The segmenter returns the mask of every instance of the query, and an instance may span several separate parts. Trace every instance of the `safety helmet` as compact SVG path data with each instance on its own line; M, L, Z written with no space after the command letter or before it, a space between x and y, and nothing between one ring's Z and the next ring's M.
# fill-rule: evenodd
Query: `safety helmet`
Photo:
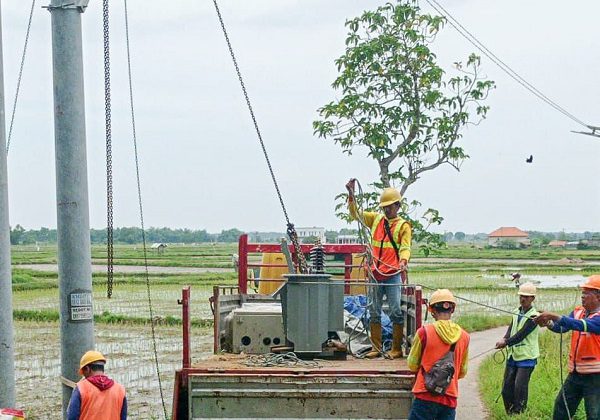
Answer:
M388 187L383 190L380 197L380 202L379 207L381 208L386 207L402 200L402 196L398 190L394 188Z
M456 305L456 300L451 291L447 289L439 289L433 292L429 300L429 305L430 307L437 303L444 302L448 302L452 303Z
M83 375L83 368L86 366L95 362L101 362L106 363L106 359L103 355L103 354L99 352L94 350L89 350L91 351L87 351L81 358L80 361L80 365L79 374Z
M579 286L582 288L600 290L600 274L596 274L589 277L586 283L585 283Z
M518 294L518 295L525 296L536 296L536 286L530 282L528 282L523 284L519 287Z

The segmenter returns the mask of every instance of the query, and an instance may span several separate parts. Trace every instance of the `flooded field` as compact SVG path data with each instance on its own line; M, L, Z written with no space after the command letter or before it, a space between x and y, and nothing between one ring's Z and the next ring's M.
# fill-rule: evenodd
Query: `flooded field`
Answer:
M59 323L15 322L16 344L15 350L16 370L17 405L27 411L29 419L61 419L60 348ZM124 385L127 390L130 418L135 419L146 419L161 418L162 408L155 366L150 326L118 326L96 325L96 346L108 359L107 374ZM175 370L181 366L181 336L180 327L157 327L157 343L163 390L168 413L170 414L174 375ZM212 330L194 328L192 335L193 358L198 359L206 356L212 352Z

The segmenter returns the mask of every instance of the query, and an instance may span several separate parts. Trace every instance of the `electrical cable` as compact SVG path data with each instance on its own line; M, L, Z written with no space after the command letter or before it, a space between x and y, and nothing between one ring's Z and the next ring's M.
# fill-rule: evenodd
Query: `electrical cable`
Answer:
M429 5L441 15L445 17L450 24L455 30L472 44L495 64L510 77L535 96L571 120L587 128L590 126L581 120L549 98L538 89L526 80L493 53L470 32L440 4L435 0L426 0Z
M31 6L23 49L17 81L16 89L13 104L10 123L9 128L7 139L6 149L6 153L8 154L10 147L16 111L17 104L19 96L20 89L24 67L30 32L33 14L35 6L36 0L33 0Z
M138 201L139 209L142 238L144 266L145 270L144 273L146 284L148 303L154 358L155 366L158 382L163 412L165 420L169 418L167 414L162 382L160 375L160 367L158 357L157 341L154 320L149 273L148 265L147 244L144 220L139 158L138 153L136 128L134 106L134 100L132 82L131 57L130 48L129 26L127 0L124 0L125 29L127 57L130 106L132 127L132 134L134 150L136 175Z

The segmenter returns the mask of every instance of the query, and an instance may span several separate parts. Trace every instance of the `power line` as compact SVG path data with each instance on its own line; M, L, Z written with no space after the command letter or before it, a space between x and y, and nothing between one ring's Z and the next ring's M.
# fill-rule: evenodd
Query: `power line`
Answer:
M429 5L441 15L444 16L453 28L493 62L503 71L514 80L534 95L543 101L568 118L585 127L590 129L589 125L578 118L549 98L538 89L526 80L499 58L482 43L455 18L436 0L425 0Z

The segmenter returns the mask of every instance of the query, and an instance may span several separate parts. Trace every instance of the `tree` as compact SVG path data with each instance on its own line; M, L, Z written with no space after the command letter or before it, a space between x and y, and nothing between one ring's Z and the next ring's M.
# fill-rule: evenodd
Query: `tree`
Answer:
M220 242L225 242L229 243L238 242L239 236L244 233L243 232L235 228L231 228L233 229L226 230L222 230L217 239L219 243Z
M457 74L449 78L437 63L435 55L430 47L445 22L445 18L421 13L417 0L403 0L396 3L389 3L346 22L348 30L345 53L336 60L339 74L332 85L341 95L340 99L329 103L318 110L321 119L313 123L314 131L320 138L331 139L350 155L359 147L365 149L370 157L376 161L379 169L379 179L372 185L377 189L396 184L403 196L409 187L425 173L445 164L459 170L461 164L468 156L460 144L461 132L467 125L476 125L486 117L489 107L483 104L490 90L494 88L494 82L482 79L479 74L480 58L473 54L468 57L465 64L455 63ZM428 223L441 223L442 219L436 210L428 209L424 215ZM425 228L413 218L413 228L417 241ZM412 207L419 207L420 203L413 200ZM440 235L432 235L428 239L440 239Z
M22 243L23 238L26 231L20 224L17 224L10 232L10 241L11 245L17 245Z
M463 241L465 239L466 235L464 232L459 232L461 231L454 233L454 239L458 241Z

